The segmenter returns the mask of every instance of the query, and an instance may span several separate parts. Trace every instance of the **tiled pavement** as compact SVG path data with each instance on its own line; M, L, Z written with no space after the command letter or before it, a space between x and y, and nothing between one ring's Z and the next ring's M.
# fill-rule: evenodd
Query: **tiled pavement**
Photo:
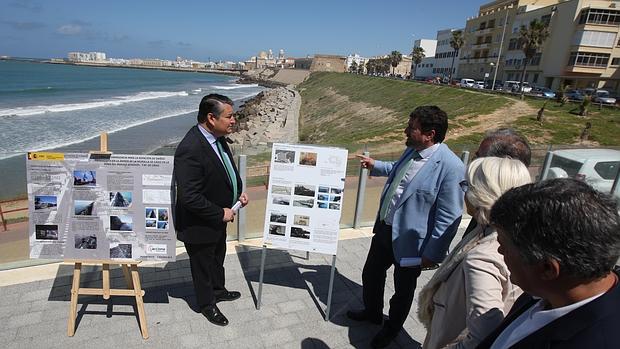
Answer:
M220 303L219 307L231 323L226 327L219 327L211 324L196 310L188 259L185 253L177 256L177 262L152 264L139 268L145 293L145 309L150 338L144 341L141 336L131 297L112 297L107 302L100 297L81 296L79 300L77 329L74 337L68 337L66 333L71 283L71 265L59 265L55 278L0 287L0 340L5 348L259 348L368 348L370 340L381 327L375 325L350 321L345 315L347 309L361 307L361 271L370 243L369 236L339 241L330 319L327 323L323 318L327 299L332 256L311 253L307 260L305 252L268 250L265 271L261 310L255 308L259 276L261 249L245 245L235 246L236 253L227 255L225 263L227 289L242 291L242 298L236 301ZM417 297L404 328L390 348L418 348L426 332L416 317ZM96 267L85 267L82 276L82 287L101 287L101 274ZM124 288L124 280L119 268L111 271L112 287ZM390 269L386 286L385 305L393 292L393 281ZM433 272L426 271L418 280L418 291L428 280ZM27 268L23 272L36 273L36 268ZM462 222L460 233L467 222ZM6 276L0 271L0 280ZM458 233L455 242L461 238Z

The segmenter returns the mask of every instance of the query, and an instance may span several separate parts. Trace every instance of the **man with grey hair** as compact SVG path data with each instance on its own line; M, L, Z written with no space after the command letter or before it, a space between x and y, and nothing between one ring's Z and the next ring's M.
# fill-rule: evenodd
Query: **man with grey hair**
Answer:
M620 269L614 266L620 256L620 218L616 202L609 195L598 192L582 181L565 178L548 180L511 189L499 198L491 210L491 223L497 228L499 245L498 252L502 255L510 273L510 280L526 292L517 300L502 324L477 346L482 349L579 348L617 348L620 340Z
M481 142L475 153L475 158L484 157L507 157L521 161L528 168L531 162L531 149L526 139L511 128L500 128L486 133L485 137ZM477 225L476 219L472 218L464 233L463 238L469 234Z

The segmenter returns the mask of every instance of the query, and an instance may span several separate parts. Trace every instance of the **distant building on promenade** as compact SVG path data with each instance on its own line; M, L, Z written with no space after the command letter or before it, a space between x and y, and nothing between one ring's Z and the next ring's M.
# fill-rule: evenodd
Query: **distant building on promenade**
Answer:
M443 79L448 79L451 75L454 79L458 76L459 58L460 53L453 49L450 43L453 36L453 32L459 30L464 31L464 29L443 29L445 30L438 30L436 39L437 43L432 70L432 77L439 77ZM452 69L452 74L449 73Z
M68 61L73 62L79 63L77 62L92 63L106 63L106 54L102 52L68 52Z
M319 71L332 72L337 72L341 73L346 71L346 67L345 63L346 61L346 57L335 55L315 54L310 67L311 72Z
M311 57L305 57L301 58L295 58L294 61L294 69L310 70L312 63L313 58Z
M355 53L355 54L346 56L346 60L345 63L346 67L346 71L350 71L350 69L351 65L352 65L354 61L358 67L360 66L364 67L368 59L364 57L361 57L359 54Z
M437 44L437 40L431 39L419 39L414 41L414 45L413 48L420 47L424 50L424 54L425 56L420 63L417 64L414 72L413 65L412 65L411 74L415 74L415 79L424 79L433 77L432 69L434 68L435 62L435 55ZM411 64L415 64L412 60Z
M617 69L620 65L620 5L619 1L603 0L575 0L571 1L553 0L498 0L480 6L478 16L467 21L465 32L465 47L460 57L459 76L464 78L483 79L486 72L490 79L497 68L497 80L521 80L524 55L519 44L519 30L521 26L528 26L533 19L546 23L549 27L550 35L540 51L528 64L524 79L531 84L560 89L565 86L603 88L615 91L620 91L620 73Z

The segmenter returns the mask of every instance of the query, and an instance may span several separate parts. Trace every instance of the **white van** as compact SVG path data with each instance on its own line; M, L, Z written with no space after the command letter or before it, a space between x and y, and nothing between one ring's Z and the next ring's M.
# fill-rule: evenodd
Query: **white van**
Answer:
M475 80L472 79L462 78L459 84L460 87L474 87L475 83Z

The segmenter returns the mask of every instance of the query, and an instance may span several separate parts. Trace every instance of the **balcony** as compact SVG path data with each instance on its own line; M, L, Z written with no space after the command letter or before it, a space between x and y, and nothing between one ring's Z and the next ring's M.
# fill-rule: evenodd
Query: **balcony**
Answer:
M482 43L478 44L472 44L472 48L479 49L486 49L490 48L491 44L492 43Z
M602 74L607 68L607 66L591 66L575 65L573 66L567 65L565 69L566 73L573 73L594 74Z
M484 29L479 29L475 32L477 36L478 35L484 35L492 33L492 32L494 28L486 28Z

